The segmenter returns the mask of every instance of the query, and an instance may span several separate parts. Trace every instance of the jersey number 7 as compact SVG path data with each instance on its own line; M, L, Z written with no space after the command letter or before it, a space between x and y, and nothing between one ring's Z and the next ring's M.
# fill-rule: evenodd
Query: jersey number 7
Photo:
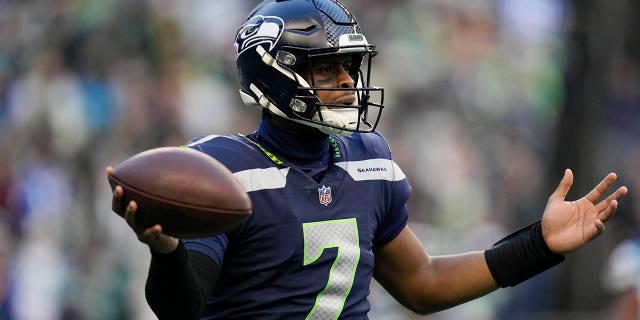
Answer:
M342 311L346 299L352 287L360 256L359 239L357 223L355 218L302 223L304 239L304 266L311 264L317 260L325 249L337 247L338 251L336 258L331 267L326 286L317 296L314 306L307 316L306 320L314 320L337 319Z

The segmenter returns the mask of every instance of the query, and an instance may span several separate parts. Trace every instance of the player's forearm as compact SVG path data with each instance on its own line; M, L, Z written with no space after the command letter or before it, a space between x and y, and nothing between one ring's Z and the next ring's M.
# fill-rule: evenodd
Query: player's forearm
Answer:
M500 287L514 286L564 261L564 256L551 252L543 239L540 222L536 222L515 232L499 241L490 249L483 252L474 252L460 255L433 257L429 258L429 275L426 280L430 288L435 288L434 296L441 297L442 301L434 301L436 306L441 305L446 308L479 297ZM444 293L440 292L441 288L445 288Z
M482 252L472 252L467 254L427 257L425 263L418 268L402 268L386 269L382 267L377 269L376 279L400 302L409 309L419 314L429 314L449 308L484 295L498 288L487 266Z
M488 268L483 252L475 252L457 255L443 256L429 256L411 230L407 226L396 238L386 245L376 249L376 263L374 271L374 276L399 302L416 313L425 314L445 309L483 295L494 290L498 287Z
M206 302L206 296L202 293L201 288L188 262L187 251L181 241L175 252L164 254L152 251L152 258L146 285L145 290L147 301L152 309L159 319L198 319L203 309Z
M430 285L426 292L422 294L429 300L427 311L433 312L449 308L485 295L499 288L492 275L487 265L483 252L478 251L463 254L431 257L431 266L428 277Z

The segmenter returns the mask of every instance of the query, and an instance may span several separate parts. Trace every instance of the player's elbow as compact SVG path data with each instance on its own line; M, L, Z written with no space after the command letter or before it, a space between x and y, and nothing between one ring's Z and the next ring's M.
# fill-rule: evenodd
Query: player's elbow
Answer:
M411 311L419 315L427 315L453 307L453 305L435 305L431 303L423 302L413 302L411 303L403 303L404 306Z

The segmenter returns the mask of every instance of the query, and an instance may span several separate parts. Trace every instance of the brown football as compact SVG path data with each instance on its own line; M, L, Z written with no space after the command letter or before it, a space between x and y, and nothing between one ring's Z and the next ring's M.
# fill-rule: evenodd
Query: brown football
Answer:
M124 209L131 199L137 202L138 208L136 214L137 222L148 227L158 224L162 226L164 233L179 238L197 238L210 236L232 230L252 214L252 206L249 196L230 170L213 157L198 151L183 147L162 147L141 152L125 160L113 168L113 173L108 179L112 190L119 184L124 190L122 212L117 212L120 216L124 216Z

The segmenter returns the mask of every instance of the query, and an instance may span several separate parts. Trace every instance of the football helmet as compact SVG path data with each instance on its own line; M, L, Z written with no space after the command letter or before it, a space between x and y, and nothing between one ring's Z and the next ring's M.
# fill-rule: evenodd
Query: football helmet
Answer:
M370 132L376 129L383 106L384 88L370 86L370 72L373 58L377 53L374 45L368 42L355 18L343 4L336 0L265 0L254 8L238 31L235 39L236 59L241 85L240 93L244 103L248 105L258 105L278 116L316 128L327 134L338 135L348 135L354 132ZM315 60L336 56L348 56L350 62L347 71L353 80L353 85L328 88L318 86L312 75ZM349 91L355 96L354 103L327 103L318 98L318 92L323 90L334 91Z

